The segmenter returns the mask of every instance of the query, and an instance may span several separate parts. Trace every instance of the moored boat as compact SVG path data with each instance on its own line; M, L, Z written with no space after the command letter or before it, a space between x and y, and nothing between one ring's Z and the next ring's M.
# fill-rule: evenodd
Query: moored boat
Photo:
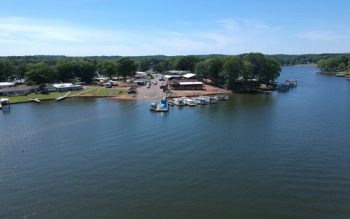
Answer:
M167 100L164 96L163 98L157 106L155 110L157 112L168 112L169 110L169 105Z
M151 103L149 109L150 111L159 112L168 112L169 110L169 104L165 97L163 97L161 101L158 103Z
M1 98L0 101L0 109L4 111L6 111L10 110L10 102L8 98Z
M223 101L228 100L225 98L229 97L224 95L219 94L219 95L214 96L215 99L219 101Z
M157 104L155 103L151 103L150 106L150 111L155 111L157 107Z
M338 73L337 72L336 77L345 77L345 74L343 73Z
M289 79L285 81L285 84L290 88L296 88L297 86L297 80L293 79Z
M208 98L210 104L214 104L218 102L218 100L214 97L216 96L210 96L206 97Z
M277 87L277 91L280 92L285 92L289 91L289 86L286 84L279 84Z
M196 103L199 105L207 105L208 104L205 97L200 97L202 96L195 98Z
M185 106L186 104L183 98L174 98L173 101L174 105L179 106Z
M191 98L183 98L184 102L189 106L196 106L197 104L195 100Z

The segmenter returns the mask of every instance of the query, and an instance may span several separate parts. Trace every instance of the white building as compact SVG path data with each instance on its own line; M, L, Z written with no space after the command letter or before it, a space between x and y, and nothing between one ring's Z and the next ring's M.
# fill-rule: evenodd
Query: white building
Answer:
M11 87L14 87L16 85L14 83L10 82L0 82L0 89Z
M53 84L53 88L54 87L58 90L56 91L62 92L71 91L82 90L85 88L81 85L75 85L71 83L61 83L59 84Z

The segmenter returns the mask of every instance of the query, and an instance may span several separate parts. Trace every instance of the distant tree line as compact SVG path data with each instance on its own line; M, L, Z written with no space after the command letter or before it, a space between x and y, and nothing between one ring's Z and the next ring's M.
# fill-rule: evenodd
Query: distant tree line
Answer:
M343 55L338 55L340 56L336 56L323 59L319 60L317 64L321 71L326 72L342 72L349 71L350 73L350 57L347 57Z
M322 59L326 59L338 56L345 56L350 57L350 54L306 54L302 55L271 55L271 57L273 57L277 59L281 64L286 66L290 65L309 64L314 64L318 63L318 61Z
M19 79L25 79L28 84L40 84L58 82L69 82L78 79L83 82L89 84L97 74L98 72L110 77L116 76L125 77L135 75L137 68L136 63L127 57L122 57L115 60L108 60L98 61L92 58L87 58L59 57L58 59L36 58L22 58L21 56L20 60L11 58L4 58L0 59L0 81L3 81Z
M170 70L182 70L196 73L212 81L217 84L225 85L230 88L234 85L235 80L239 78L249 82L249 79L258 79L261 83L270 84L279 76L280 70L280 65L285 65L317 63L320 68L325 71L342 71L349 68L349 58L348 54L342 55L328 54L312 55L264 55L260 53L250 53L235 56L219 55L173 56L141 56L131 57L109 56L76 57L54 56L22 56L0 57L0 81L4 81L18 79L25 79L29 83L36 84L58 82L66 82L78 79L86 83L91 83L92 79L99 73L108 77L121 77L125 79L130 76L132 76L138 71L149 71L159 73L164 73Z

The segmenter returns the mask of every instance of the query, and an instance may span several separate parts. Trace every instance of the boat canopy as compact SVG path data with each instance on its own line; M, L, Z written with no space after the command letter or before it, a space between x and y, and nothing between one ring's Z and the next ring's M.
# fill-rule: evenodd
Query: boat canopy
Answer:
M195 81L191 82L179 82L179 85L203 85L203 82Z

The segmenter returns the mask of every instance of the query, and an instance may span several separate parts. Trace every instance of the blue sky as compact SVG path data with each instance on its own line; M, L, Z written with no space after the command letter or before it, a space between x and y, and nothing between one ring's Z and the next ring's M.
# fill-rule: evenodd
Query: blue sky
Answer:
M79 56L84 55L155 55L159 54L170 55L209 54L238 54L248 52L262 52L268 54L339 53L350 52L350 1L342 0L327 1L323 0L293 0L288 1L268 0L191 0L174 0L170 1L162 0L130 0L126 1L106 0L0 0L0 55L36 55L41 54Z

